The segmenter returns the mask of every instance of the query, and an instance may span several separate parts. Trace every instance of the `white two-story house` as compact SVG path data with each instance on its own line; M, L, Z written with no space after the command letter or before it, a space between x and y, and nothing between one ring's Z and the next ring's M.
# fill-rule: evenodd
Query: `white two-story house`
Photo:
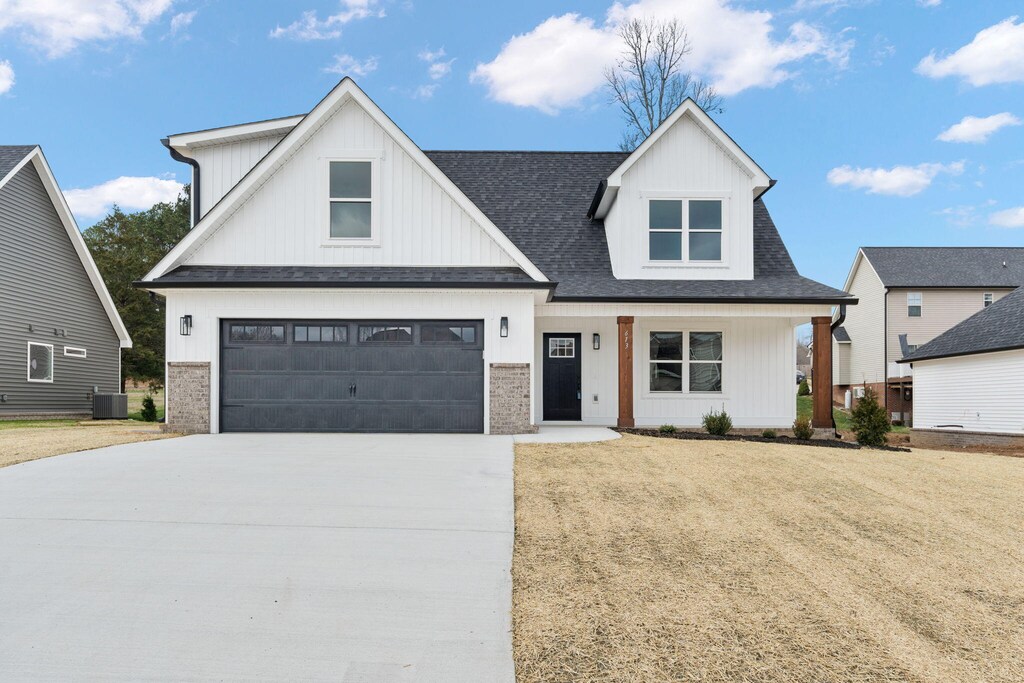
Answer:
M994 303L1024 283L1024 249L997 247L863 247L858 250L844 287L860 301L834 330L833 357L834 399L844 403L847 392L854 401L865 387L871 387L888 408L892 419L911 422L913 413L913 371L910 365L897 362L963 321Z
M633 153L423 151L347 77L306 115L173 135L165 141L173 156L192 165L196 223L190 233L138 285L167 298L167 417L169 428L187 432L268 431L526 432L547 424L698 426L704 413L725 408L738 427L789 427L794 419L795 327L811 320L827 351L832 308L856 302L852 296L799 276L761 198L775 182L692 101L687 101ZM819 426L828 427L830 409L815 416Z

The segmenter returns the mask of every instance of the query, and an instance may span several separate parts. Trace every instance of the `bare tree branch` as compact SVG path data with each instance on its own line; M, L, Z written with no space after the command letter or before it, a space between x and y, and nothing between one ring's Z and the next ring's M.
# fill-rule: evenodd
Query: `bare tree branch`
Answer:
M712 114L724 111L722 98L710 83L681 70L685 58L692 49L685 27L675 20L657 22L651 19L634 19L620 26L618 33L624 47L621 57L604 74L614 103L618 106L627 125L620 146L623 151L631 151L648 136L689 96L699 107Z

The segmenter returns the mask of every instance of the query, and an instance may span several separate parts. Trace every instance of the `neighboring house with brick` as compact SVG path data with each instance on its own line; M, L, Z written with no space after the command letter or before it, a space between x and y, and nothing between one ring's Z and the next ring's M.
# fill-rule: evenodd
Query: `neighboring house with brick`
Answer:
M794 420L795 328L811 320L827 351L832 308L856 302L850 295L799 276L761 198L775 182L691 100L684 103L634 152L506 152L423 151L347 77L306 115L173 135L165 141L175 158L193 165L195 226L138 285L167 298L167 415L170 428L185 431L363 431L516 433L547 424L697 426L707 411L725 408L739 427L789 427ZM815 417L822 428L831 420L828 404ZM827 397L831 381L825 372L821 392Z
M913 432L913 443L923 446L970 445L1024 445L1024 298L1024 286L964 321L900 360L901 365L912 365L915 384L915 422Z
M33 416L90 416L94 392L111 393L120 391L120 352L132 343L39 146L22 146L0 146L0 338L0 419Z
M843 289L858 297L859 305L850 309L833 334L833 399L839 403L858 398L864 386L870 386L885 404L893 420L912 421L914 408L914 374L910 366L896 362L976 313L998 301L1024 282L1024 248L974 247L862 247L858 251Z

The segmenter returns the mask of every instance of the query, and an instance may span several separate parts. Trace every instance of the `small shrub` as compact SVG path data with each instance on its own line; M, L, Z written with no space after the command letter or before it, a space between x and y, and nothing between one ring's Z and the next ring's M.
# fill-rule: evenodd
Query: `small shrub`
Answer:
M851 427L859 444L866 446L883 446L886 442L888 433L892 427L888 416L883 406L879 404L876 394L870 387L866 387L864 395L857 403L851 413Z
M151 422L155 422L157 419L157 409L152 395L147 394L142 401L141 416L144 421Z
M806 379L805 379L800 382L798 389L798 396L807 396L811 393L809 384Z
M793 426L793 432L796 439L805 440L809 440L813 435L813 430L810 419L804 417L795 419Z
M705 430L709 434L721 436L725 435L732 429L733 425L730 416L725 412L724 407L720 413L713 410L703 416L702 423Z
M674 434L676 431L676 427L671 424L664 424L659 427L658 431L663 434Z
M772 429L765 429L761 435L763 438L770 439L776 439L777 435L776 431Z

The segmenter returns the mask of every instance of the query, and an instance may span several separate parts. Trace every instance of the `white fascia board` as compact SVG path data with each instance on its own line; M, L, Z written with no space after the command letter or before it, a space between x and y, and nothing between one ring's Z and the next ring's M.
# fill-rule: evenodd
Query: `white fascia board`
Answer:
M183 153L190 148L225 143L240 139L264 137L286 134L304 119L303 115L289 117L259 122L234 125L199 131L172 135L168 136L168 141L171 146Z
M190 254L192 249L200 245L204 236L219 227L293 152L305 139L319 128L322 119L350 99L355 101L399 144L402 149L421 165L425 172L447 192L521 268L537 281L549 281L544 275L510 240L355 83L350 77L346 77L336 86L255 165L145 277L145 281L156 279L183 262Z
M120 348L132 348L132 341L101 276L74 218L43 154L41 148L37 147L29 156L33 162L54 207L75 249L120 342Z
M0 178L0 189L23 168L27 164L32 161L35 154L41 149L37 146L31 151L15 166L2 178Z
M620 189L623 176L683 115L688 116L707 134L714 140L738 163L749 173L754 182L753 196L758 196L768 189L772 180L765 172L719 125L690 98L687 98L615 170L607 180L606 196L609 191ZM607 202L608 207L603 200L594 217L605 218L612 202Z

